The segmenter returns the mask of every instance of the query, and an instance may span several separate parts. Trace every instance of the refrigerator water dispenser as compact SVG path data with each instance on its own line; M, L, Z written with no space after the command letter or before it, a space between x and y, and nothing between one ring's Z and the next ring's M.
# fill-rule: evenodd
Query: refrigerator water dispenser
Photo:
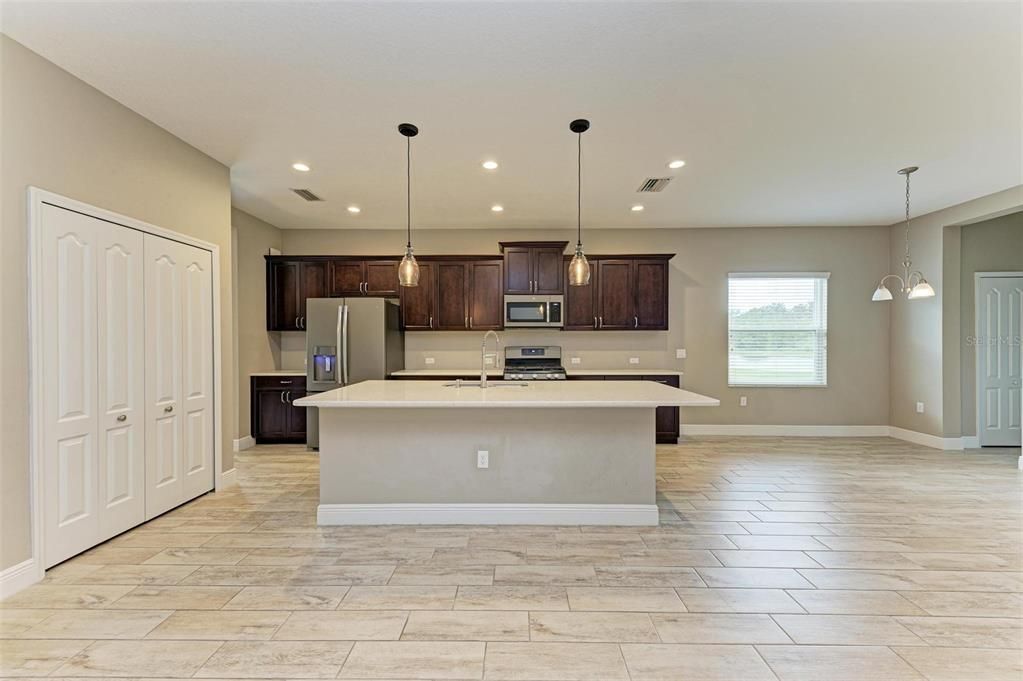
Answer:
M314 346L313 351L313 381L337 382L337 363L336 346Z

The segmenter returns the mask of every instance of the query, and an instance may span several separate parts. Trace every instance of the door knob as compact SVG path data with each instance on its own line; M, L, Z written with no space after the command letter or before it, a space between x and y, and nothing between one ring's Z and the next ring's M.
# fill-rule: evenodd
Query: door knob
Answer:
M168 413L172 412L174 408L173 405L169 405L164 408L164 412L167 413Z
M125 414L120 414L122 415L117 416L116 420L119 422L123 422L126 421L127 417Z

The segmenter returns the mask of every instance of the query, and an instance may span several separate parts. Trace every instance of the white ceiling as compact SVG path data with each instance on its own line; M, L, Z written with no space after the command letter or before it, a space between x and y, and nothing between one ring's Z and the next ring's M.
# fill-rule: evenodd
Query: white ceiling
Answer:
M235 205L283 228L391 228L404 226L404 141L395 128L402 121L417 123L422 133L413 142L414 221L417 227L563 227L575 223L575 139L567 124L580 115L593 121L584 138L584 225L588 227L693 227L893 223L903 212L901 166L915 164L914 213L929 212L1021 183L1020 2L571 3L113 2L4 2L4 32L230 167ZM662 194L635 194L644 177L677 176ZM327 201L307 204L288 189L307 186ZM687 160L685 169L670 172L664 165L673 157ZM314 168L306 175L289 169L299 159ZM487 173L479 162L498 159L499 171ZM353 202L363 209L356 217L345 210ZM503 215L488 210L494 202L506 206ZM647 206L641 214L628 210L636 202Z

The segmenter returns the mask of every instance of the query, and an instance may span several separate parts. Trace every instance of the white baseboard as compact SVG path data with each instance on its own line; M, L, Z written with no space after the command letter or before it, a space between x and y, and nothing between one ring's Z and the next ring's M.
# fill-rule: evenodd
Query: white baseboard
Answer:
M889 437L889 427L885 425L863 425L841 426L817 425L760 425L738 424L682 424L681 431L682 435L709 436L786 436L809 437Z
M937 449L944 450L960 450L964 449L964 442L962 437L947 438L909 430L893 426L890 426L890 436L894 438Z
M38 569L33 557L0 572L0 599L6 598L39 581L43 577L42 572Z
M241 438L233 440L233 451L238 452L252 447L256 445L255 439L251 436L245 436Z
M233 468L221 473L220 480L220 486L217 491L231 487L238 484L237 475L237 468Z
M972 436L962 436L962 449L975 449L980 448L979 436L974 435Z
M631 504L569 504L515 503L445 504L437 503L411 504L322 504L318 506L317 519L318 525L416 525L420 524L497 525L609 525L654 526L658 525L658 509L656 505Z

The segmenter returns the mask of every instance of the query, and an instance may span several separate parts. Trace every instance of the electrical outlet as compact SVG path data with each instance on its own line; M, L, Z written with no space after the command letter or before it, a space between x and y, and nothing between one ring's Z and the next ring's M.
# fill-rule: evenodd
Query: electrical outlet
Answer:
M485 469L489 468L489 450L477 450L477 468L481 469Z
M577 357L571 357L570 360L571 364L576 365L582 364L581 363L581 358Z
M630 357L629 360L629 364L632 365L638 365L640 362L640 358L636 357Z
M490 366L490 367L494 366L495 362L495 356L491 354L487 354L484 358L484 362L485 366Z
M676 359L686 359L687 355L686 349L682 348L678 348L680 349L676 349Z
M747 396L744 395L739 397L739 406L742 407L746 407L748 403Z
M435 358L431 357L426 357L424 361L426 365L434 365L435 363Z
M922 414L925 410L925 407L924 402L917 402L916 405L916 413Z

